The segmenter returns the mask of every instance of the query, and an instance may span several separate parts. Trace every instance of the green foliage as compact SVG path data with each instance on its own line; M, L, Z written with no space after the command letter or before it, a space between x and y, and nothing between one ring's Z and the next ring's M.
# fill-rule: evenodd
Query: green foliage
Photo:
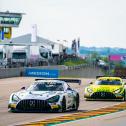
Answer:
M68 59L62 63L62 65L71 66L79 65L84 64L86 64L86 61L83 59Z
M106 57L101 57L99 58L107 63L108 61L109 63L107 55Z

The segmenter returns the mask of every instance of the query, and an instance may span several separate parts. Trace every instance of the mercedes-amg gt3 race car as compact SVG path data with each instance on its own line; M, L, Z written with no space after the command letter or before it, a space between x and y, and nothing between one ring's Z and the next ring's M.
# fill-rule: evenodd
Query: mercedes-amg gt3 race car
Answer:
M92 99L118 99L126 101L124 100L126 100L125 91L126 93L125 88L125 84L123 80L124 79L122 79L119 77L99 77L99 79L98 77L94 83L93 82L89 83L91 84L85 88L84 96L87 100Z
M57 80L49 79L36 79L36 80L29 88L25 89L23 88L21 91L17 92L11 94L8 107L9 109L9 111L16 112L33 112L33 111L37 112L48 111L53 111L64 112L68 110L78 110L79 104L79 93L71 88L68 84L68 82L73 83L80 83L80 80L74 80L66 79L62 80L58 79Z

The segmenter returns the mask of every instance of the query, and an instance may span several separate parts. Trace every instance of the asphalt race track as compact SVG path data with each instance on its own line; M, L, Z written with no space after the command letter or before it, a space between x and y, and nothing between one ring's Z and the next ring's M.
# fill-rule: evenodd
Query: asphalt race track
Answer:
M8 112L8 101L9 97L12 92L20 90L20 88L24 86L26 87L30 85L34 80L34 78L20 77L16 77L14 78L0 79L0 126L6 126L11 125L9 126L25 124L31 122L40 121L53 118L72 114L77 113L77 112L73 112L57 113L14 113ZM63 124L58 124L61 126L101 126L101 123L103 126L107 125L108 126L125 126L126 124L125 119L126 121L126 111L120 111L122 112L117 112L109 114L96 117L89 118L81 120L79 120ZM84 87L93 79L80 79L82 80L82 84L81 85L75 84L70 84L71 86L72 87L78 90L80 94L80 106L78 112L82 112L85 112L98 109L100 108L104 108L110 106L119 105L117 104L121 104L124 102L116 101L85 101L83 97L84 89Z

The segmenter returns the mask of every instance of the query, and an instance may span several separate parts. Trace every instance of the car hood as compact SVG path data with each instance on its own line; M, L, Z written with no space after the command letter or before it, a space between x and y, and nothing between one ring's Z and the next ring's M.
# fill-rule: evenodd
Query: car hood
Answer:
M88 87L90 88L94 91L92 92L104 92L102 91L107 92L114 92L115 90L123 88L123 86L121 85L92 85Z
M62 91L20 91L14 94L17 95L21 100L26 99L34 99L45 100L50 98L56 95L60 95L64 92Z

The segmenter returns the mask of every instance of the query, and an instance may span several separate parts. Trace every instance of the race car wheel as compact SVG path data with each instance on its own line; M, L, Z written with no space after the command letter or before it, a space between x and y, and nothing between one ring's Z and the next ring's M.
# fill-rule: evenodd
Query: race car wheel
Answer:
M61 110L62 108L61 112L65 112L66 110L66 99L67 98L63 97L62 103L62 107Z
M16 113L15 109L11 108L10 107L9 112Z
M123 98L124 96L123 101L126 101L126 93L124 89L124 93L123 96L124 94Z
M80 100L79 95L80 94L77 94L76 99L76 105L75 110L78 110Z

